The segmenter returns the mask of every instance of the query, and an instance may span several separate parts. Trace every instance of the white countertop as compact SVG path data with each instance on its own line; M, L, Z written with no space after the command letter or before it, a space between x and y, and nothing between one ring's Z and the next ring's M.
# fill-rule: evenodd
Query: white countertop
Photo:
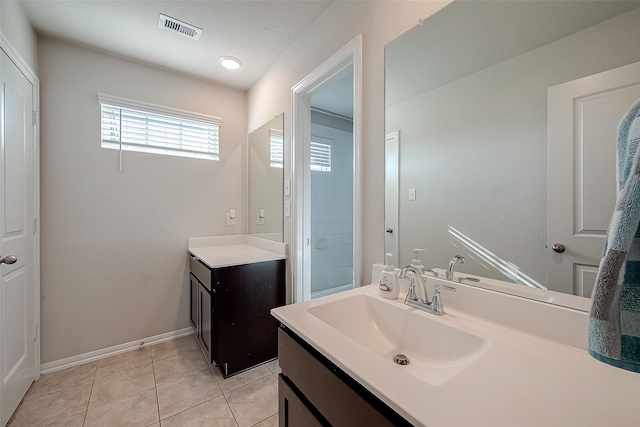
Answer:
M640 425L640 374L625 371L597 361L582 350L499 324L447 307L444 295L446 314L441 317L418 311L417 315L428 316L432 319L480 336L491 342L490 348L472 364L446 383L438 386L432 386L403 371L401 366L394 365L376 355L311 314L307 310L313 306L355 294L367 294L379 299L377 286L373 285L301 303L273 309L271 314L414 425L434 427L457 426L527 427L608 426L624 427ZM405 306L402 294L400 299L387 302Z
M211 268L216 268L275 260L286 259L286 244L263 239L248 235L235 235L231 236L220 236L196 238L188 238L188 249L190 253L198 258Z

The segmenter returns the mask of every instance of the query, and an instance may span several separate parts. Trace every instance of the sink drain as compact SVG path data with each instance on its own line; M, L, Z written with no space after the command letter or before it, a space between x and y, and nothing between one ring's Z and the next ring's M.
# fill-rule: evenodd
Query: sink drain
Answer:
M402 354L397 354L393 359L393 360L396 364L403 365L408 365L410 362L406 355Z

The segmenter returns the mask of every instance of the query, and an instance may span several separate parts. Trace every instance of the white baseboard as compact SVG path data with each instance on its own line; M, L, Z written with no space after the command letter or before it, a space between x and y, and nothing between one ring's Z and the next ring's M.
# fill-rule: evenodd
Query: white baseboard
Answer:
M144 347L175 339L192 334L193 334L193 329L190 327L183 329L154 336L102 349L42 364L40 374L45 374L68 368L123 353L140 348L140 343L144 342Z

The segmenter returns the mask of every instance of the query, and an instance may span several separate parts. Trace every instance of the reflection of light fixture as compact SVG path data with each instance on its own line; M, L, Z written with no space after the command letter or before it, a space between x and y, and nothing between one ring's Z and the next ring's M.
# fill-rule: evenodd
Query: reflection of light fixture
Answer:
M219 60L222 66L226 68L231 70L235 70L239 69L242 65L242 62L237 58L229 56L224 56L219 59Z

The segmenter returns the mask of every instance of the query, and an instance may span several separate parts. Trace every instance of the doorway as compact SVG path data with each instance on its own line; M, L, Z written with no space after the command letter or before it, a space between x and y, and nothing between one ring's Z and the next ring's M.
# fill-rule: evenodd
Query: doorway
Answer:
M292 264L294 277L293 300L299 302L360 286L361 279L360 168L360 137L361 37L358 36L293 88L292 150L293 196Z

